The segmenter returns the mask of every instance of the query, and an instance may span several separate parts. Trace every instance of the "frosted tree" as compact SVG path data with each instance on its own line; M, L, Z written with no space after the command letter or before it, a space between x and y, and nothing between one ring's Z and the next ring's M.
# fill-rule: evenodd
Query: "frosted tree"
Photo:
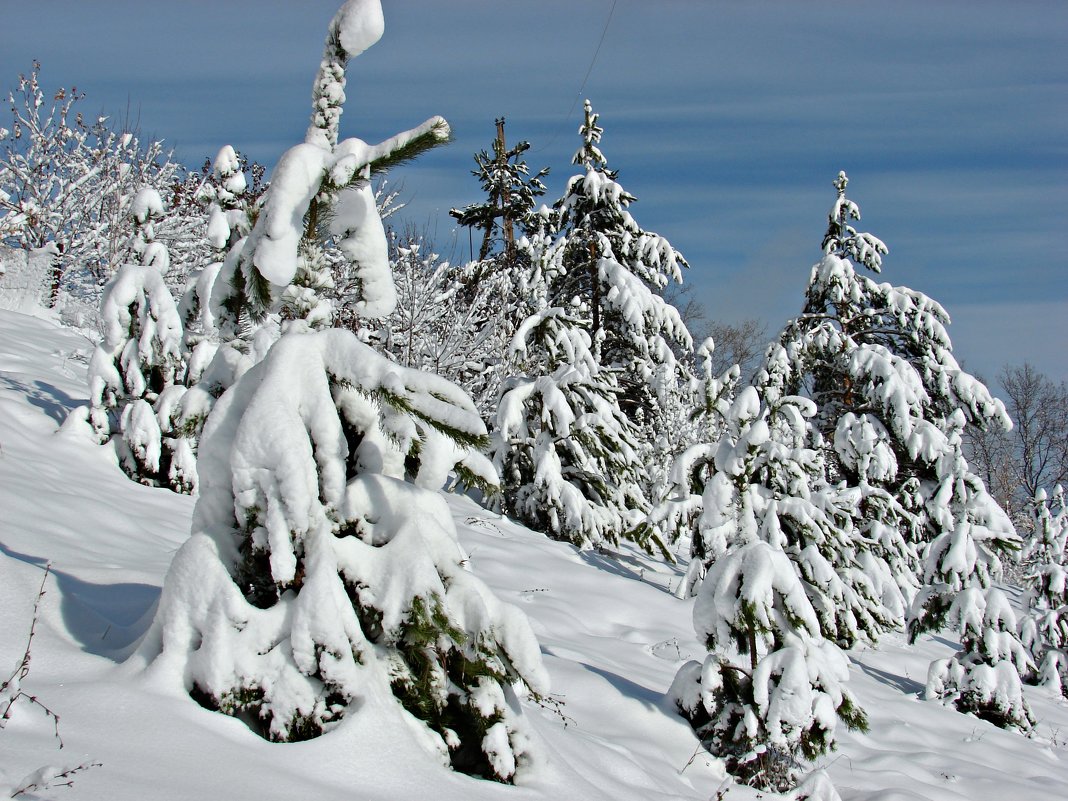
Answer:
M573 161L586 171L572 178L553 211L544 208L530 218L524 245L528 263L516 276L519 324L511 346L513 373L502 394L495 436L495 457L502 474L506 509L529 525L584 547L628 538L669 554L659 531L644 524L652 482L646 465L664 462L662 433L670 428L663 410L684 408L677 400L686 377L680 369L671 345L690 348L690 338L677 311L660 294L670 280L681 280L682 257L661 237L641 230L626 208L635 199L619 186L598 147L602 131L588 101L580 132L584 142Z
M563 273L550 226L526 240L530 251L529 270L519 275L519 296L526 298L523 318L510 345L510 376L503 384L493 435L494 460L501 478L504 510L532 528L585 548L630 537L647 548L658 547L667 554L666 547L653 533L639 527L648 504L644 494L645 473L638 454L638 432L621 408L615 374L596 361L592 339L582 320L580 301L555 306L550 299L560 297L554 284ZM551 215L544 215L544 225L551 226Z
M255 200L263 190L261 184L262 170L252 164L253 184L251 194L245 173L249 166L246 159L237 153L231 145L221 147L213 162L206 161L203 172L191 191L193 203L205 213L204 233L213 258L189 277L179 305L184 331L183 343L186 357L186 370L181 382L188 390L177 399L172 412L174 448L181 451L189 467L183 489L194 493L197 488L195 462L200 434L207 416L216 399L232 381L232 374L220 380L217 372L205 381L205 373L212 364L220 345L219 334L211 302L215 282L230 251L235 250L250 230Z
M879 274L887 248L877 237L856 230L852 223L860 217L858 206L845 196L848 178L841 172L834 183L837 193L823 242L824 257L813 267L802 314L786 326L777 342L770 347L757 382L770 402L782 395L805 394L817 404L812 424L823 440L828 483L845 482L843 491L852 494L854 535L832 561L847 586L864 577L883 610L872 619L886 621L872 631L903 625L924 571L924 552L932 541L955 530L958 537L970 537L971 521L984 525L981 548L995 573L996 551L1012 546L1014 532L959 453L959 422L966 421L979 426L1010 426L1003 405L977 380L958 366L946 328L950 320L943 307L920 292L875 281L859 272L858 266ZM927 592L917 611L935 596ZM937 568L927 574L933 582ZM927 617L919 610L912 618Z
M692 660L681 668L668 694L712 753L725 758L729 772L761 788L782 791L795 784L800 759L810 760L834 747L834 734L839 717L851 728L866 728L866 718L844 686L848 676L848 659L823 633L826 628L837 631L834 593L842 589L815 544L799 548L800 537L833 536L835 524L807 483L819 475L813 464L819 454L803 447L804 418L813 412L811 403L801 398L782 399L777 410L762 404L754 388L742 389L726 414L726 434L715 444L702 447L710 459L711 475L705 486L698 534L706 554L707 573L699 583L693 615L696 634L710 651L703 664Z
M617 171L610 169L599 145L603 131L588 99L584 107L585 118L579 130L583 141L572 162L584 171L570 178L563 196L554 206L559 215L559 236L554 245L562 271L554 286L555 302L564 306L578 300L575 310L591 340L596 363L617 371L622 392L621 404L629 416L653 417L664 395L676 390L678 372L672 345L692 350L691 338L676 308L663 299L663 292L670 282L681 283L685 261L664 236L642 230L628 210L636 199L617 182Z
M1022 638L1037 666L1037 671L1033 677L1036 682L1068 696L1068 515L1063 488L1058 484L1051 500L1043 489L1038 491L1032 505L1033 535L1027 561L1032 566L1025 578L1028 591L1028 613L1021 627Z
M381 748L393 738L414 738L446 765L474 775L509 783L534 756L515 691L543 692L547 684L539 649L524 615L500 601L469 571L440 488L453 469L469 481L495 482L491 464L477 450L486 444L486 431L468 395L445 379L394 364L344 329L314 331L310 325L289 324L263 358L241 373L213 407L201 437L199 454L200 494L194 511L193 532L168 571L155 621L136 659L162 681L179 684L204 706L241 718L270 740L291 741L311 738L360 717L374 733L366 746ZM334 220L365 275L366 308L382 309L393 292L386 263L373 260L387 248L381 222L362 191L334 207ZM378 40L384 24L378 0L349 0L331 22L325 64L339 52L358 53ZM267 270L294 249L274 250L279 241L297 248L305 223L301 215L279 218L276 198L292 186L284 171L272 184L258 221L275 219L257 239L256 226L238 258L267 246ZM333 92L317 83L320 117L331 119ZM361 738L366 730L355 720L348 730ZM300 150L315 165L324 155ZM260 300L275 297L280 280Z
M155 239L154 224L163 214L162 199L154 189L145 187L135 196L131 209L134 226L131 249L138 254L143 263L122 265L104 291L100 312L103 339L96 348L89 364L90 411L89 421L101 442L115 441L121 466L130 476L149 484L189 490L194 484L189 454L173 440L173 409L185 389L180 382L185 367L182 348L183 330L177 307L162 275L170 261L166 247Z
M131 203L139 189L148 185L164 196L180 174L180 165L170 159L161 141L142 143L134 131L115 130L104 116L85 121L78 105L86 96L73 87L46 93L40 82L40 63L34 62L32 72L19 76L18 92L8 95L11 118L10 128L0 126L0 240L28 251L47 249L52 256L47 304L55 307L61 298L96 305L111 270L128 261L126 250Z
M497 272L484 273L480 261L454 266L433 250L433 243L411 231L399 234L390 230L390 262L397 290L397 304L393 313L382 321L373 334L381 349L399 364L425 370L449 378L469 392L485 421L495 414L509 336L514 328L509 311L515 306L514 290L510 275Z
M928 695L951 699L959 709L985 714L997 722L1027 728L1029 717L1019 689L1020 641L988 649L989 642L1016 638L996 591L985 591L1001 572L1000 556L1019 547L1012 524L964 458L961 433L966 425L1011 427L1004 405L956 363L946 328L950 318L939 304L915 290L877 282L857 272L856 263L878 274L887 249L879 239L852 226L861 217L855 203L845 197L848 178L841 172L835 182L837 196L823 243L824 256L813 269L802 315L787 325L778 343L770 348L758 380L768 397L806 391L816 404L815 428L826 439L828 481L841 482L857 496L854 523L858 533L831 559L845 585L855 587L859 578L871 582L885 613L872 618L893 625L901 624L904 599L910 639L953 622L962 636L962 652L945 664L933 664L928 679ZM920 574L919 592L911 577ZM977 619L984 628L976 635Z
M251 214L250 199L246 193L249 188L246 176L247 160L230 145L225 145L220 149L211 165L211 170L199 193L198 200L207 207L207 236L209 244L216 252L225 254L242 237L251 231ZM252 199L259 197L254 191Z

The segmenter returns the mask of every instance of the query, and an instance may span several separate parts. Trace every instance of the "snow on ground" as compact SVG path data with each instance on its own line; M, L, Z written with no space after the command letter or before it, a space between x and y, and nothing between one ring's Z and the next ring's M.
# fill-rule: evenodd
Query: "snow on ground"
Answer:
M0 736L0 788L10 792L39 767L103 763L73 777L75 785L20 797L141 801L145 799L227 798L235 801L295 798L381 801L424 797L431 787L437 801L576 799L635 801L715 798L722 779L716 760L697 752L691 730L661 699L682 661L702 655L690 623L691 604L670 594L682 570L632 551L582 553L484 511L468 498L448 499L473 569L504 599L517 604L531 617L552 681L552 694L544 703L524 705L540 741L541 763L514 788L471 779L434 765L414 741L382 741L372 719L303 744L267 744L237 720L204 710L179 692L151 685L121 663L150 621L164 573L176 548L188 535L193 499L133 484L83 430L59 427L69 409L86 402L85 368L92 344L47 320L0 310L0 670L5 680L21 659L45 563L52 562L24 687L61 717L62 751L43 710L21 700ZM890 636L877 649L853 651L851 686L872 722L869 734L840 732L840 749L822 761L845 801L1068 799L1068 702L1028 687L1028 698L1040 723L1030 739L918 698L930 659L950 653L952 641L928 636L913 648ZM725 799L756 798L756 793L735 787Z

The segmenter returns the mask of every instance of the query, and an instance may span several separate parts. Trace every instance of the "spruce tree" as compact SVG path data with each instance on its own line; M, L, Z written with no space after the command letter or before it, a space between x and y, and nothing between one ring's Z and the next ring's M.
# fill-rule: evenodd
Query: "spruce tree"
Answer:
M1050 499L1043 488L1037 492L1032 505L1033 533L1027 561L1031 566L1026 576L1028 610L1021 629L1022 638L1037 667L1033 681L1068 696L1068 509L1063 488L1058 485Z
M647 548L658 546L666 552L665 544L639 528L647 503L643 491L643 468L638 456L637 432L620 407L614 373L597 364L591 338L583 323L578 304L550 305L561 269L551 227L528 239L530 270L520 277L525 316L512 341L510 361L512 376L504 382L493 433L493 457L500 477L504 510L530 527L584 548L631 537ZM551 215L545 215L545 224L551 226Z
M829 484L845 483L842 495L852 506L853 535L829 556L842 581L858 589L856 613L874 623L864 634L869 639L904 622L923 575L925 550L934 539L959 526L966 507L990 523L992 536L981 546L992 553L1012 544L1013 529L958 455L957 419L979 426L1010 426L1003 407L978 380L961 369L953 356L945 309L918 291L876 282L858 269L879 273L887 249L879 239L852 226L860 218L859 207L845 196L848 178L841 172L834 183L837 193L823 241L823 257L812 269L802 314L788 324L768 352L757 382L769 400L785 395L806 394L817 404L812 424L822 439ZM969 485L959 504L946 507L948 484L958 480Z
M584 120L578 131L583 141L571 162L583 170L569 180L563 196L555 203L560 234L554 245L561 271L553 289L558 305L577 303L575 309L593 344L593 354L598 364L617 372L622 394L620 404L628 416L650 419L656 415L658 397L672 390L675 378L674 363L672 344L690 350L692 340L677 310L663 298L663 290L672 282L680 283L686 262L665 237L641 229L628 209L636 199L617 182L618 171L611 169L599 146L603 131L588 99L584 105Z
M162 201L157 191L147 186L138 192L131 204L132 237L131 249L142 263L121 265L102 295L100 314L102 341L95 349L89 365L90 408L87 417L100 442L114 442L121 466L132 478L153 486L167 486L180 491L191 490L189 456L173 439L173 411L185 388L180 384L185 365L182 346L183 328L176 304L161 272L170 265L167 248L155 239L154 226L164 212Z
M512 342L512 378L504 384L495 434L495 458L502 475L505 508L531 526L584 547L627 538L671 556L659 528L645 524L651 492L658 489L664 477L648 466L667 463L669 448L680 446L671 436L683 414L683 394L690 389L689 376L676 359L672 346L690 348L690 337L676 309L664 300L661 292L671 280L679 281L685 262L664 237L641 230L627 209L635 199L618 184L598 146L602 133L588 100L580 133L584 142L572 161L585 170L570 179L563 197L550 210L543 208L529 218L516 269L519 325Z
M816 546L798 547L803 536L812 542L835 535L841 520L831 516L821 485L820 453L805 445L809 433L805 421L814 410L810 400L794 397L780 399L774 407L763 403L754 388L741 390L725 414L723 437L700 450L712 474L705 485L697 537L701 544L707 575L699 582L693 614L696 633L710 651L703 663L689 662L681 668L668 695L712 753L725 759L729 772L761 788L782 791L796 783L800 759L811 760L834 747L834 733L839 717L851 728L866 728L866 718L844 686L849 674L847 658L823 632L839 630L836 615L844 589Z
M492 466L478 450L486 445L486 430L466 393L443 378L393 364L345 329L319 330L311 317L286 321L262 359L233 373L233 383L216 402L204 426L199 452L200 495L194 511L193 532L168 571L155 622L138 655L150 671L182 686L205 707L239 717L270 740L305 740L342 725L348 715L376 716L373 728L389 737L413 737L457 770L509 783L533 754L514 689L544 690L546 681L536 641L523 614L498 600L470 571L439 488L453 469L469 483L495 484ZM233 280L220 307L238 338L241 324L279 313L308 253L318 216L330 210L330 227L364 278L359 302L366 313L387 313L394 290L383 255L387 245L372 195L361 177L375 158L395 158L407 137L375 149L353 140L335 146L345 58L375 44L383 28L378 0L349 0L331 22L323 64L314 90L315 110L307 140L283 157L248 240L232 248L221 273ZM437 117L423 131L434 139L445 123Z

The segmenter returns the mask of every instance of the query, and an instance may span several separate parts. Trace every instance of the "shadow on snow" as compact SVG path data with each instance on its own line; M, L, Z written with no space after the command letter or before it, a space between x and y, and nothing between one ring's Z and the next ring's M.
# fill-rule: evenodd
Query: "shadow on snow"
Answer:
M61 595L60 611L67 630L84 651L118 662L124 660L151 623L160 593L160 588L152 585L132 583L110 584L96 584L82 580L53 566L51 570ZM42 568L48 563L47 559L17 552L0 543L0 552L11 558Z

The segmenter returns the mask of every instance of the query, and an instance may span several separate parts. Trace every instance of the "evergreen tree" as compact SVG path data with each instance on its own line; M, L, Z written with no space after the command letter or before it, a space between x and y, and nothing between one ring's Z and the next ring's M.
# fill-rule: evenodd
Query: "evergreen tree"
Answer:
M586 170L572 179L554 210L542 209L529 220L516 274L518 325L511 347L513 375L504 385L495 431L495 459L502 476L505 509L532 527L585 547L628 537L671 558L659 529L645 524L650 491L664 482L662 474L653 479L647 466L666 463L665 449L678 446L670 425L683 417L682 393L689 388L689 375L678 365L671 344L690 348L690 337L677 311L660 294L670 280L680 280L684 260L663 237L641 230L626 209L634 199L617 182L598 147L602 131L587 100L581 134L584 141L573 162Z
M678 454L668 462L668 469L653 482L655 502L643 525L652 529L666 542L673 543L686 539L689 543L690 563L685 577L675 592L681 599L693 595L713 556L705 546L702 519L705 512L704 492L713 473L716 444L726 434L729 415L738 385L740 369L734 364L717 377L713 371L714 341L709 337L697 350L704 374L690 395L698 400L687 419L678 425L672 435L674 442L661 448L661 452ZM714 515L721 504L720 499L711 499L708 515Z
M813 267L802 314L786 326L777 343L770 347L757 381L769 401L784 395L806 394L817 404L812 424L823 439L828 484L844 482L842 496L853 507L853 533L828 556L845 585L860 589L860 581L868 588L855 594L873 624L865 634L869 638L903 623L923 572L923 550L935 539L953 530L965 537L965 518L982 518L990 527L990 535L980 547L991 554L1012 544L1014 531L959 455L957 421L965 420L980 426L1009 426L1003 407L979 381L962 370L954 358L946 327L950 320L941 306L920 292L872 280L858 272L857 264L878 274L887 248L877 237L856 230L851 223L860 217L858 206L844 195L849 179L841 172L835 182L837 198L830 212L822 259ZM955 485L962 488L955 502L949 497Z
M1034 533L1027 560L1032 566L1025 578L1028 589L1028 613L1021 628L1022 638L1037 666L1034 681L1068 696L1068 515L1063 488L1058 484L1051 500L1041 488L1034 498L1032 509Z
M263 172L256 173L257 165L251 165L254 172L254 183L251 194L245 172L249 167L246 158L229 145L224 145L217 154L200 190L198 200L207 207L207 237L210 245L216 253L223 255L231 249L241 237L246 236L251 230L253 206L249 202L254 201L262 194L263 188L257 186L257 176Z
M155 239L154 224L163 214L163 203L157 191L147 186L138 193L131 205L133 228L131 250L138 255L142 263L122 265L104 290L100 311L103 338L92 356L89 367L90 407L87 418L101 443L114 442L121 466L130 476L147 484L188 491L191 487L188 474L191 467L187 453L173 440L173 409L185 388L179 383L185 366L182 349L183 330L177 307L161 273L170 264L166 247Z
M477 167L472 173L478 180L487 198L484 202L470 204L462 209L451 209L450 214L462 225L482 232L482 240L477 261L484 262L489 256L495 240L503 244L503 254L506 260L513 260L518 253L516 229L521 232L526 228L538 198L547 190L542 180L550 172L546 167L531 177L522 155L531 148L529 142L521 141L511 149L507 149L504 134L505 119L499 117L496 121L497 136L493 143L493 155L483 150L474 156Z
M710 652L703 663L689 662L680 669L669 695L712 753L725 758L729 772L762 788L783 791L794 784L799 759L812 759L834 747L834 731L839 717L851 728L866 728L866 718L844 686L849 665L843 653L822 632L837 631L836 606L842 605L840 582L815 545L799 548L802 535L817 543L821 537L834 537L839 520L831 517L824 502L810 484L820 479L819 453L803 444L808 432L804 420L815 410L806 398L783 398L775 408L762 403L753 387L741 390L726 414L725 434L717 443L703 447L712 474L705 486L698 538L705 552L709 569L699 587L693 613L695 630Z
M528 236L536 239L546 224L544 208L536 209L537 200L547 191L542 180L550 171L545 167L532 176L523 157L531 145L523 140L510 149L505 143L504 118L496 120L497 134L490 153L481 150L474 158L479 168L471 173L478 178L486 199L449 212L463 226L482 233L478 258L452 271L448 297L466 326L474 335L470 343L473 358L462 385L472 392L489 425L493 424L502 384L509 374L509 348L518 326L533 309L523 288L532 271L532 249Z
M590 338L571 308L544 306L523 321L513 343L515 364L522 372L504 382L494 433L494 462L501 478L504 510L528 526L583 548L607 542L616 544L623 537L637 539L646 549L656 545L666 554L666 544L638 528L647 504L642 491L642 471L634 429L620 408L614 376L595 363Z
M281 317L304 322L295 327L319 328L332 322L334 312L328 300L330 279L321 248L328 241L339 250L349 265L359 290L352 309L358 317L376 319L391 313L396 301L394 286L390 276L386 243L370 178L445 142L449 136L448 124L439 116L374 146L355 138L339 140L339 127L345 96L347 60L364 49L357 35L346 45L345 11L329 34L313 89L311 120L303 142L289 149L276 165L251 230L236 258L226 258L211 300L224 342L255 359L258 349L253 340L257 333Z
M584 141L571 162L584 170L570 179L563 196L554 206L558 213L560 235L554 245L561 270L553 288L555 305L570 305L577 300L575 312L590 337L596 362L617 372L623 394L620 401L625 412L633 418L639 413L648 420L656 414L658 397L673 390L676 376L675 366L672 343L691 350L693 342L677 310L663 299L663 291L671 281L680 283L686 262L664 237L641 229L628 210L636 199L617 182L617 171L610 169L599 145L603 131L588 99L584 105L585 119L578 132Z
M267 738L280 741L305 740L333 727L349 712L381 715L405 737L384 699L394 698L433 733L428 742L458 770L508 782L530 751L512 684L524 683L537 693L546 687L537 644L521 612L498 601L466 568L447 506L436 491L459 457L478 475L491 476L493 471L474 451L485 439L484 427L464 393L446 380L392 364L344 330L287 334L217 402L200 443L200 496L194 512L194 533L170 567L153 630L141 652L157 672L183 677L187 688L204 706L246 719Z
M492 465L477 450L486 444L486 430L466 393L445 379L394 364L343 329L316 331L310 320L291 320L261 360L239 373L209 414L199 447L200 495L194 511L193 532L169 569L154 624L138 655L154 673L178 682L204 706L240 717L273 741L305 740L343 724L348 715L374 716L375 738L413 737L457 770L509 783L533 754L514 689L523 685L537 694L547 686L538 645L523 614L498 600L468 571L447 506L437 491L453 469L468 483L494 484ZM332 149L341 93L339 64L378 41L383 25L379 0L349 0L331 22L309 139L284 157L246 244L232 249L222 272L238 279L225 310L232 328L243 312L272 315L295 275L317 213L332 209L332 229L364 277L361 305L368 312L385 313L394 294L387 266L378 261L387 245L369 188L334 189L347 175ZM368 149L362 143L343 146L356 170L370 163Z

